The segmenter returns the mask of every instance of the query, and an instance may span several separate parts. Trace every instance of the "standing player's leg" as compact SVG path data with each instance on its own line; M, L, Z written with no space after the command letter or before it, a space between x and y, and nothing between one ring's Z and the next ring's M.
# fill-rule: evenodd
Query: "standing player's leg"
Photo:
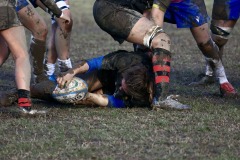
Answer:
M30 30L32 35L30 43L30 53L32 57L33 73L35 77L35 82L37 83L47 78L44 75L44 70L43 61L46 50L46 44L47 32L47 27L45 22L43 19L37 12L31 4L24 5L20 4L23 1L19 1L17 6L17 10L19 18L22 23L26 28Z
M72 19L70 23L66 23L65 20L60 19L56 19L58 26L56 30L55 37L55 44L58 55L58 64L60 71L60 72L64 72L68 70L70 68L72 68L72 66L70 58L70 39L72 28ZM71 17L71 14L69 9L67 9L63 11L63 12Z
M222 58L225 44L227 43L229 36L237 21L239 17L240 13L240 1L232 0L221 0L223 1L214 0L212 12L212 19L210 27L212 35L211 36L213 40L217 45L219 48L219 55L222 60ZM206 60L206 70L204 75L199 81L195 82L194 83L194 84L201 85L212 84L214 81L213 74L213 70L210 63Z
M47 52L46 56L44 61L45 73L48 77L50 80L55 81L56 81L55 74L54 76L55 70L56 65L55 64L57 60L57 56L58 58L55 42L55 37L57 26L57 22L53 20L52 23L51 29L52 31L50 35L49 40Z
M1 35L3 36L7 43L10 49L14 59L15 63L15 78L18 90L18 103L19 107L23 109L25 111L29 111L31 110L30 89L31 68L30 64L29 57L27 50L25 32L23 27L21 26L17 26L19 27L13 27L9 29L1 31Z
M108 2L104 1L96 1L94 5L94 17L96 22L101 28L107 32L116 40L120 43L126 40L132 43L143 45L152 49L154 54L152 59L153 63L153 70L155 75L155 79L154 100L152 104L155 107L166 107L178 109L186 109L190 107L180 103L172 99L167 98L169 88L170 76L170 62L171 58L170 45L170 40L168 36L161 27L155 25L152 21L145 17L140 13L136 11L127 8L119 7L113 3Z
M49 43L47 57L45 61L46 71L50 79L53 79L54 77L53 75L55 71L55 64L58 59L58 66L60 70L60 72L64 72L68 70L68 69L73 67L71 63L69 50L70 46L70 39L72 27L72 18L70 23L66 23L66 21L58 18L53 19L52 28L52 32L51 39ZM65 14L69 16L67 17L72 17L69 8L69 2L70 1L66 0L61 2L63 3L61 8L64 13Z
M209 64L211 65L211 69L212 68L216 78L219 80L220 88L220 89L222 96L229 95L234 95L237 93L236 92L232 85L228 82L223 65L221 59L219 55L219 50L218 46L214 42L211 37L209 33L208 25L207 23L197 27L191 28L191 31L197 43L200 50L201 50Z

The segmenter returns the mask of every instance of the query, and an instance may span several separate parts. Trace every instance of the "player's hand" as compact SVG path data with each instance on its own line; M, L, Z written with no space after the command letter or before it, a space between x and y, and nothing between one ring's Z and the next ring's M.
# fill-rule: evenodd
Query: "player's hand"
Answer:
M57 81L59 88L63 88L67 87L73 78L74 76L74 72L70 69L69 71L65 73L61 73L57 78Z

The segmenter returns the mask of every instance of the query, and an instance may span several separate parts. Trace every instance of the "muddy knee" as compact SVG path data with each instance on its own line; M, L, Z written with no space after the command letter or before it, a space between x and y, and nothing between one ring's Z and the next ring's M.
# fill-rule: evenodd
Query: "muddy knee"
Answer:
M233 28L231 27L224 27L218 26L214 24L211 24L210 28L212 33L212 37L215 43L220 47L224 46L227 42L229 38L231 32Z
M151 48L151 49L154 48L161 48L166 50L170 50L170 46L171 42L169 37L164 31L161 27L157 26L153 26L146 34L144 37L144 38L143 42L145 46Z

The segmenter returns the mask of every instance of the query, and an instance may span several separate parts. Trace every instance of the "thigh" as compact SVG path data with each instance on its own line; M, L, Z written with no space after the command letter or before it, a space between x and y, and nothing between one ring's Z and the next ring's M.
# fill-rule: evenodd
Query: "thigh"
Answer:
M240 14L240 1L238 0L214 0L212 12L212 19L217 20L237 20L239 18Z
M7 29L12 27L21 25L21 24L17 16L15 9L15 4L13 3L9 3L9 1L4 1L0 3L0 30L2 30Z
M143 45L143 40L147 32L149 32L150 29L155 25L154 22L145 17L141 17L143 18L140 18L131 30L126 40L129 42L138 44Z
M114 39L120 43L127 39L132 29L137 22L143 15L140 13L132 9L125 7L106 1L102 0L97 0L99 1L96 1L93 8L93 12L94 18L99 27L111 35Z
M18 11L18 15L23 25L31 31L34 36L36 36L46 34L47 30L47 27L45 22L41 16L38 13L34 7L30 4L29 4L23 8L22 9Z
M26 39L25 32L23 26L19 26L15 27L12 27L6 30L1 31L1 34L6 41L11 51L15 57L18 56L28 56L26 43Z

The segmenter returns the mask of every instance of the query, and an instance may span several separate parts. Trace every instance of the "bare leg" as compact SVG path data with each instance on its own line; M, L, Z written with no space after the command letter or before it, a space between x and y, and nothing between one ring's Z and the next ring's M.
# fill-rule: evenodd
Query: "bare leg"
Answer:
M70 57L69 49L70 47L70 38L72 27L72 18L70 23L66 23L66 21L58 18L55 18L54 22L52 25L52 30L51 41L49 42L48 49L48 53L45 63L46 68L45 69L50 79L52 78L50 77L54 74L55 70L55 64L58 57L58 63L60 71L63 72L69 69L70 68L72 68L72 65L69 57ZM64 11L63 9L63 13L67 15L71 18L71 14L69 9L65 9ZM65 0L66 4L69 5L69 0Z
M47 27L45 22L43 19L37 12L31 4L29 4L29 5L23 8L19 11L18 12L19 17L24 26L30 30L32 34L32 37L30 43L30 52L32 56L33 66L33 72L36 77L35 82L39 82L46 79L44 76L43 69L43 63L44 55L46 51L46 43L47 31Z
M162 108L183 109L188 109L191 107L180 103L173 99L168 96L169 92L170 72L170 63L171 59L170 44L170 39L168 35L162 31L163 32L158 32L153 38L151 42L150 46L153 52L152 60L153 64L153 69L155 77L154 90L154 95L153 102L152 104L153 108ZM138 21L134 26L131 31L127 39L127 41L138 44L147 46L144 43L144 38L148 35L153 31L153 29L157 27L153 22L146 17L141 17Z
M46 75L51 77L54 74L55 70L55 65L57 58L57 54L55 42L55 36L57 25L57 23L55 22L53 22L52 27L52 35L51 33L50 38L49 40L47 54L44 62Z
M30 84L31 68L29 60L29 56L27 50L24 27L20 26L19 27L15 27L5 30L1 31L1 35L3 36L7 43L13 55L15 62L15 72L17 88L19 89L30 90Z
M219 54L221 59L222 59L224 47L228 40L228 35L226 36L217 35L213 33L215 31L212 31L212 38L214 41L218 46L220 51ZM231 31L234 27L237 21L238 20L212 20L211 25L219 27L227 28L230 29L229 31L229 35ZM212 28L214 27L211 27L211 30L213 30Z
M207 62L208 62L213 70L213 72L215 76L219 81L220 85L220 90L222 95L235 95L236 93L234 89L230 83L228 81L225 72L219 53L219 49L218 47L212 39L209 32L208 25L209 24L204 24L204 25L197 27L192 28L191 31L198 45L200 50L201 50L205 57ZM223 86L227 85L230 87L225 87Z
M63 72L67 71L70 68L72 68L72 65L70 59L69 60L70 55L69 51L70 47L70 39L72 27L72 19L70 23L66 23L66 21L61 19L56 19L58 26L56 30L55 37L55 43L58 56L58 63L60 71ZM63 11L71 17L71 15L70 10L65 10Z

